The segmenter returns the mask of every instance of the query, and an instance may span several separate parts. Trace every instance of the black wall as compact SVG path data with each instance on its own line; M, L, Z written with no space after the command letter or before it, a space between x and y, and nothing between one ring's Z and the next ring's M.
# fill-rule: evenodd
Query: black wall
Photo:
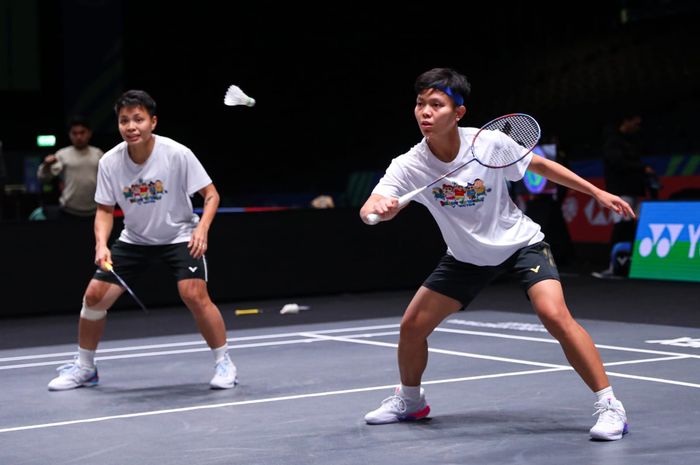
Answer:
M395 289L415 287L430 273L445 249L437 227L424 208L413 204L393 221L370 227L361 222L356 209L305 210L219 215L211 228L207 259L209 267L209 289L214 300L220 302L250 299ZM90 225L44 222L4 223L0 229L0 243L5 245L0 270L0 316L69 312L78 312L84 290L94 271L94 237ZM128 283L147 306L180 305L175 282L164 268L154 267L143 274L138 282ZM118 302L118 307L136 307L126 294ZM121 231L121 223L116 221L115 232Z
M106 151L120 141L111 109L116 94L131 87L150 91L160 106L159 132L190 146L212 174L226 206L242 195L293 192L341 192L351 171L386 168L390 159L407 150L421 138L413 117L413 81L419 73L436 66L451 66L465 73L474 85L464 125L478 126L504 112L526 112L537 116L546 135L557 134L570 157L594 156L604 125L617 109L633 104L648 110L644 133L654 154L681 153L697 148L692 115L700 102L699 3L694 1L634 2L620 0L576 5L574 10L529 2L458 2L439 6L406 2L396 8L368 2L329 2L311 7L303 2L213 2L204 0L179 8L171 2L124 0L64 0L60 2L35 2L40 88L35 91L0 89L0 138L9 152L31 150L38 131L58 134L60 144L67 144L65 120L73 110L85 111L96 125L95 143ZM259 101L255 108L226 108L221 101L226 88L234 82ZM10 12L5 19L12 25L21 16Z

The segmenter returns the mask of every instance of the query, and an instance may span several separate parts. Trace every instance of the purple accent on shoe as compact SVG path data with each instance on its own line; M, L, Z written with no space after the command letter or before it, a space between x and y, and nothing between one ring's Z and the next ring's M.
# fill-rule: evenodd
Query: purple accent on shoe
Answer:
M628 424L626 423L625 422L624 426L622 434L623 434L623 435L628 433L629 432L628 428Z

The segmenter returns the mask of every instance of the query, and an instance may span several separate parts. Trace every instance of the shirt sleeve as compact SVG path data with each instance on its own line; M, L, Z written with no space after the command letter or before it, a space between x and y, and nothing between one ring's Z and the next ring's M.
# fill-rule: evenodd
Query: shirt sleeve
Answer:
M533 152L531 150L527 155L516 163L505 168L504 169L504 174L507 180L515 182L523 178L531 162L533 156Z
M212 183L212 181L200 161L196 157L191 150L187 149L184 153L185 163L185 180L187 193L191 196L198 192L198 191Z
M397 198L409 191L407 180L400 158L395 158L387 169L385 173L373 190L371 194L378 194L387 197L395 197Z
M108 171L104 163L100 162L98 166L97 185L94 199L96 203L108 206L114 206L117 202Z

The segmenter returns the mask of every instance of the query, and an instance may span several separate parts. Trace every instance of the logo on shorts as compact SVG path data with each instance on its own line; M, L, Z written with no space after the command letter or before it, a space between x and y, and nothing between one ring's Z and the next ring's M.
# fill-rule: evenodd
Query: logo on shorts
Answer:
M540 269L540 265L538 265L534 268L531 268L529 269L535 273L538 273Z
M193 273L199 268L195 266L196 267L188 267L189 270Z

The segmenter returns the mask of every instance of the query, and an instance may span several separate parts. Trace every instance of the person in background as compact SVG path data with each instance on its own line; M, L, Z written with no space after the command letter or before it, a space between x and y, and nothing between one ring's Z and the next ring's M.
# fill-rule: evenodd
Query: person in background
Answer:
M72 145L59 150L54 154L48 154L38 168L37 176L42 182L47 183L60 176L62 187L59 202L59 212L58 217L62 219L93 218L97 208L94 199L96 188L98 164L103 154L102 150L89 144L92 136L92 131L86 119L75 115L70 121L68 134Z
M641 129L642 117L638 111L622 112L615 120L612 128L606 136L603 147L604 174L606 190L611 193L617 195L630 205L637 214L639 208L640 200L646 196L649 179L655 179L655 173L653 169L642 162L639 135ZM625 217L613 212L612 217L613 226L610 241L610 251L616 250L616 244L632 243L634 239L636 222L633 217ZM604 279L625 278L624 274L615 265L616 257L611 254L610 264L608 268L602 271L591 273L594 277Z

